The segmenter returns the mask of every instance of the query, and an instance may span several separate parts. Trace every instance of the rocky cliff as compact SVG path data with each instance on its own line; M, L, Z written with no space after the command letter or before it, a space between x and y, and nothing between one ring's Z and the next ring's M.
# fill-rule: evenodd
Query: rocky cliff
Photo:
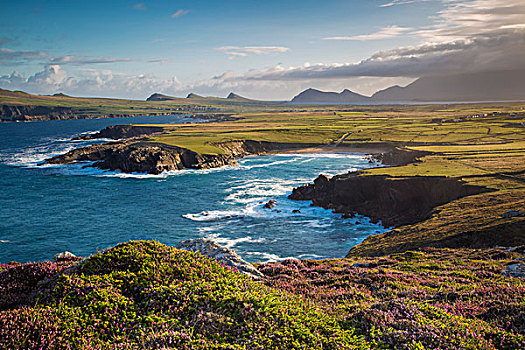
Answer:
M46 164L67 164L79 161L90 161L95 163L89 166L102 169L117 170L128 173L138 172L140 173L159 174L164 171L179 170L188 168L193 169L205 169L238 164L234 157L242 157L252 154L262 154L276 150L313 146L309 144L293 144L243 140L223 142L214 145L224 150L226 154L202 154L183 148L160 143L148 142L141 140L128 140L88 146L73 150L46 160ZM145 127L138 127L134 128L105 128L101 137L119 138L126 134L131 135L146 135L139 133L147 131Z
M75 119L74 116L74 111L70 107L47 106L33 106L29 105L25 106L11 105L0 105L0 115L2 119L9 120L18 121L41 120Z
M311 184L295 188L289 198L296 200L312 200L313 205L331 209L339 213L357 213L369 217L375 222L381 221L385 227L396 227L414 223L426 219L431 215L433 208L462 197L489 191L486 187L467 185L458 179L434 176L394 177L383 175L364 175L358 172L354 172L343 175L338 175L331 178L321 175Z
M214 145L222 149L227 153L235 157L243 157L249 155L262 154L274 151L283 150L297 149L320 146L319 144L291 143L284 143L260 141L246 140L232 140L230 141L214 143Z
M205 169L237 164L235 158L230 155L213 155L199 154L190 150L174 146L158 143L140 141L136 142L114 142L98 145L94 145L73 150L65 154L53 157L45 161L49 164L66 164L78 161L91 161L95 163L90 166L102 169L117 170L128 173L132 173L136 172L140 173L159 174L165 171L179 170L187 168L196 169Z

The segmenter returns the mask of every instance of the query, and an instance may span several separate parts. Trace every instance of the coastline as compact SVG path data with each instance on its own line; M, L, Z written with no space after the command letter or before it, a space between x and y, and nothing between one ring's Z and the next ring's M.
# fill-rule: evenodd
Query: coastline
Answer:
M513 237L507 242L514 245L525 244L525 239L520 232L524 223L522 216L506 217L501 223L499 219L503 213L490 194L498 189L499 184L493 184L491 178L501 181L497 174L492 177L466 176L461 173L453 175L439 175L441 168L428 170L420 169L427 164L422 158L443 158L439 153L401 147L397 143L376 141L345 144L337 147L333 144L284 143L241 139L210 143L223 154L201 154L179 147L150 141L148 133L137 136L127 125L114 128L114 139L130 136L136 137L127 140L114 142L109 148L118 148L122 150L116 158L112 156L111 167L104 159L108 156L97 149L100 145L74 150L65 155L67 159L64 163L80 160L74 153L78 151L81 158L86 148L91 155L95 155L95 166L104 169L121 169L120 164L126 164L126 172L144 172L157 174L167 170L194 169L204 169L237 164L236 159L251 155L304 153L350 153L370 155L370 163L376 162L382 166L353 173L338 175L331 179L321 176L316 180L319 184L307 185L294 189L293 199L312 200L312 205L329 209L346 217L350 217L356 212L395 229L383 234L368 236L362 243L351 249L349 254L366 255L384 254L429 246L462 247L489 247L506 242L490 237L497 232L510 232L505 237ZM462 211L463 203L484 203L474 207L476 226L471 225L471 218L458 216L457 211ZM521 212L523 200L517 201L510 198L506 210ZM356 184L369 191L355 204L352 192L358 191ZM457 208L453 214L445 217L438 215L442 208ZM484 239L475 239L476 232L480 232ZM483 214L490 209L492 219ZM55 158L60 164L62 155ZM129 154L134 159L131 165ZM144 165L146 158L150 165ZM135 152L138 145L141 151ZM107 137L108 133L99 133ZM108 153L114 155L113 149Z

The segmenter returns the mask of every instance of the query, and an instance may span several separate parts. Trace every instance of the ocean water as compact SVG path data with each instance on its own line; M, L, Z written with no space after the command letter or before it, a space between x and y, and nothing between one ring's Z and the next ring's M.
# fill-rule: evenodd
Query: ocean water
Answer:
M89 141L72 142L71 138L82 133L95 132L109 125L140 123L174 123L189 122L187 118L174 116L121 118L20 123L0 123L0 262L17 261L23 262L51 259L57 252L68 250L79 256L86 256L121 242L140 239L154 239L172 246L185 239L207 237L236 250L242 257L251 262L277 261L287 258L335 258L344 256L351 247L359 243L370 234L385 232L382 226L370 223L367 218L342 219L340 215L321 208L310 207L309 202L288 200L287 196L295 186L310 182L320 174L333 175L370 166L361 154L279 154L247 157L239 160L239 166L199 171L195 170L182 170L159 175L127 174L84 168L88 163L54 166L38 166L44 159L93 142ZM270 198L278 201L273 211L262 207Z

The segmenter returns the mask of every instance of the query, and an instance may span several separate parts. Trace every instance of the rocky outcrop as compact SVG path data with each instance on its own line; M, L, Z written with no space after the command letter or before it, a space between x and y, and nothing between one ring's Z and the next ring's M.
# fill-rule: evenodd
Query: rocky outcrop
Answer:
M273 209L275 207L276 203L276 201L274 200L270 200L265 204L264 204L263 208L268 209Z
M67 164L79 161L90 161L95 163L87 166L111 170L118 170L128 173L138 172L140 173L159 174L165 171L187 169L205 169L237 164L235 157L242 157L252 154L263 154L275 150L302 147L307 147L318 144L291 144L244 140L223 142L214 144L225 151L225 154L202 154L183 148L160 143L148 142L141 140L126 140L128 141L111 142L103 144L93 145L73 150L65 154L44 160L48 164ZM131 135L155 130L144 127L135 127L127 128L122 126L118 128L107 128L100 132L101 137L120 137L126 134Z
M179 170L187 168L196 169L205 169L237 164L234 156L224 155L213 155L199 154L190 150L174 146L158 143L140 141L136 142L113 142L85 147L73 150L65 154L53 157L45 161L49 164L66 164L78 161L91 161L96 163L88 166L96 167L101 169L118 170L128 173L132 173L136 172L140 173L159 174L165 171Z
M418 159L426 155L430 154L430 152L420 151L407 149L405 148L396 147L391 150L386 152L376 154L372 157L384 165L397 166L401 166L418 161Z
M57 253L53 258L54 261L57 262L62 261L77 260L77 256L72 253L68 251L64 251L64 252Z
M373 222L381 221L384 227L397 227L418 222L427 218L431 215L433 208L462 197L489 191L486 187L467 185L458 179L435 176L393 177L385 175L364 175L358 172L354 172L343 175L338 175L331 178L321 175L311 184L295 188L289 198L296 200L312 200L313 205L331 209L339 213L357 213L371 218Z
M201 239L192 239L181 242L175 247L178 249L185 250L199 253L210 258L215 259L220 263L233 268L255 279L260 279L263 275L254 266L244 260L233 250L222 246L209 239L199 238Z
M161 133L165 130L161 127L146 126L136 125L116 125L114 126L109 126L94 134L83 135L75 138L72 140L88 140L104 138L109 139L117 140L121 139L125 139L135 137L141 137Z

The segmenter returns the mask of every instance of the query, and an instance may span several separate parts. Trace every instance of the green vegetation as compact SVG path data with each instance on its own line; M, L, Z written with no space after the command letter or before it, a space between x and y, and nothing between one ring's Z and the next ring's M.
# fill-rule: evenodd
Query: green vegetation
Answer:
M121 244L105 252L97 254L65 271L63 265L50 270L63 270L63 274L53 275L49 270L49 263L8 266L2 265L0 282L0 349L32 349L39 348L62 349L93 349L108 348L131 349L160 348L167 349L316 349L368 348L362 336L355 335L351 327L345 327L332 315L327 314L304 298L266 286L198 254L179 250L150 241ZM52 276L46 284L37 286L37 281ZM36 301L27 296L37 290ZM10 296L8 307L4 300Z
M257 268L266 276L260 281L254 281L199 254L182 251L151 241L138 241L122 244L80 262L76 259L58 263L50 262L0 265L0 348L13 349L344 349L516 349L525 346L523 313L525 309L524 280L502 275L505 265L523 256L523 252L512 252L495 249L482 251L462 250L430 250L355 260L287 260L282 263L261 264Z

